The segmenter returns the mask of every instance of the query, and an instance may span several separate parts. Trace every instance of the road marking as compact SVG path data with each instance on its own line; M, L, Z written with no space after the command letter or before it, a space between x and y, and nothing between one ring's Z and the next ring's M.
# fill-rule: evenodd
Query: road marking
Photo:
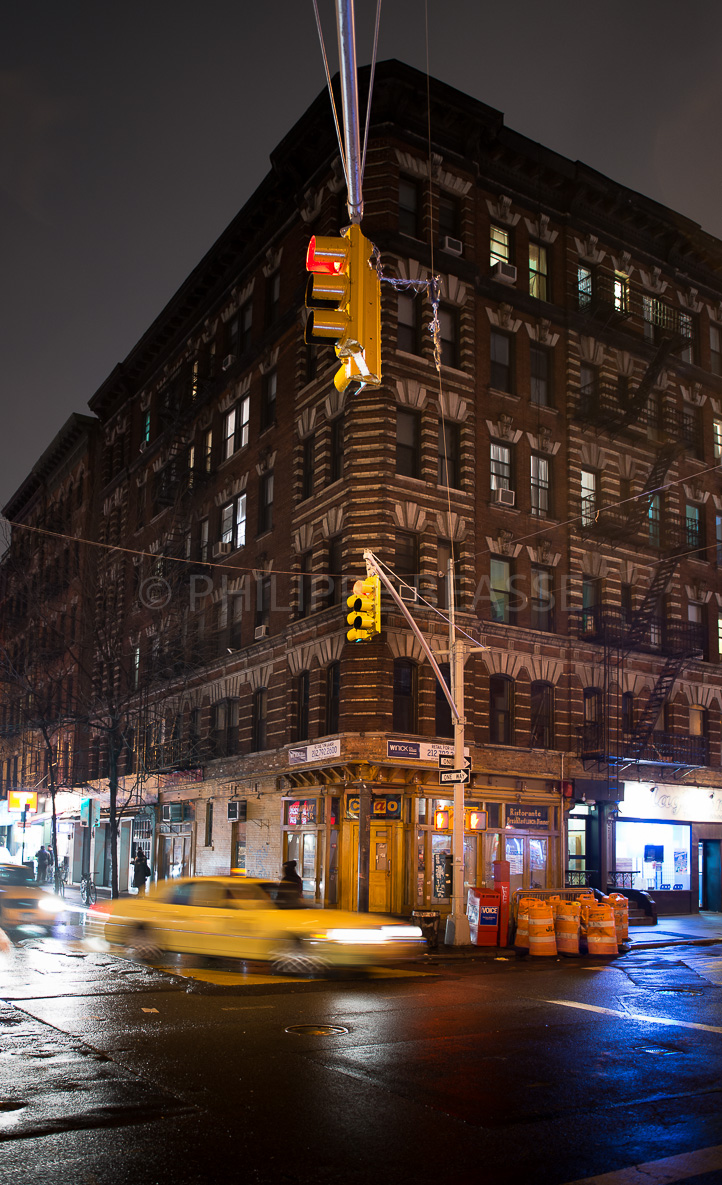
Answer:
M565 1183L565 1185L638 1185L642 1179L646 1185L666 1185L722 1168L722 1145L719 1145L628 1167L623 1169Z
M614 1010L573 1001L549 999L543 1002L616 1017L622 1019L640 1021L671 1027L681 1027L717 1033L722 1033L722 1027L674 1019Z

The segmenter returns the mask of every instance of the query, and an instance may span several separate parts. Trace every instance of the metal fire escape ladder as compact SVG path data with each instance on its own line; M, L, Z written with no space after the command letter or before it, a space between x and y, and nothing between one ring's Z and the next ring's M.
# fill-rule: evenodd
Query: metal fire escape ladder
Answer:
M651 692L631 735L631 749L629 756L631 761L638 760L642 753L653 731L663 705L668 698L674 684L686 660L684 656L672 656L667 659L660 675Z
M660 342L656 352L649 364L646 371L632 395L621 418L614 427L614 435L619 432L638 419L645 406L655 384L670 356L685 340L680 334L665 334Z
M654 496L658 492L671 465L684 448L684 443L679 441L670 441L661 447L648 474L643 490L630 506L626 521L629 533L635 533L647 518Z

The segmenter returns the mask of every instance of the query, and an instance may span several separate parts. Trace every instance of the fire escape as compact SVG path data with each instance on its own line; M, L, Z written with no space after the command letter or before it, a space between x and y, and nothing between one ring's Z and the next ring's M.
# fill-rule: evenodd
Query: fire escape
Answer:
M625 382L580 386L573 414L588 429L652 446L655 453L640 494L619 503L603 504L597 493L582 492L580 534L590 543L627 545L639 553L652 552L653 578L636 608L594 603L570 614L570 631L581 640L599 643L603 648L604 683L601 697L580 730L579 749L584 764L606 771L610 789L617 790L620 772L630 765L667 764L678 770L706 764L705 738L675 736L656 727L675 682L688 661L705 653L702 624L668 619L662 608L664 594L681 555L691 550L687 532L663 522L661 489L671 465L686 450L699 448L698 425L694 415L663 402L653 391L663 369L690 337L691 327L686 314L633 287L625 276L596 273L580 267L577 294L579 312L593 323L642 338L654 347L644 374L632 391ZM632 651L658 655L664 659L651 692L638 715L622 710L622 685L625 660Z

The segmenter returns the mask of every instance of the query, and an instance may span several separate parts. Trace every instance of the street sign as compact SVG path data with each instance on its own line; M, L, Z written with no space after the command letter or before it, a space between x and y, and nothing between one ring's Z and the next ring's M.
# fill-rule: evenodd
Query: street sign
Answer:
M468 784L470 780L470 773L469 769L457 770L453 769L451 770L440 770L439 775L439 781L440 785L451 784Z
M438 758L439 769L454 769L454 758L453 754L448 755L439 753ZM471 759L466 755L463 759L463 768L471 770Z

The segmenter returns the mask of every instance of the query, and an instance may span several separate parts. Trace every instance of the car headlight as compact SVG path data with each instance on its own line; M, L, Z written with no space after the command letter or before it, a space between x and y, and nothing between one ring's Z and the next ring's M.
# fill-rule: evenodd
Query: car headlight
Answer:
M39 909L48 913L55 913L63 911L65 907L64 901L58 897L50 894L45 894L39 899L38 904Z
M363 945L383 944L387 939L381 928L368 929L360 928L334 929L327 931L327 940L344 944Z
M394 941L398 941L419 940L423 937L421 928L417 926L403 925L381 926L382 932L387 940Z

